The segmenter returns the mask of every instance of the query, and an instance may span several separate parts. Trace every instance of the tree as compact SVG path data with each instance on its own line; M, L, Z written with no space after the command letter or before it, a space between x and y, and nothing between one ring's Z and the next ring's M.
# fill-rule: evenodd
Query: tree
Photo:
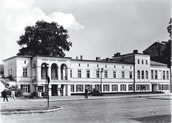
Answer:
M61 26L54 22L48 23L44 21L37 21L35 25L36 26L27 26L25 29L25 34L21 35L18 41L16 42L20 45L21 49L19 49L19 53L16 55L32 55L30 56L40 55L55 56L55 57L59 56L60 57L64 57L65 55L64 51L69 51L72 44L71 42L67 40L69 38L68 33L68 31Z
M170 18L169 25L167 28L167 30L169 34L169 35L172 39L172 18Z

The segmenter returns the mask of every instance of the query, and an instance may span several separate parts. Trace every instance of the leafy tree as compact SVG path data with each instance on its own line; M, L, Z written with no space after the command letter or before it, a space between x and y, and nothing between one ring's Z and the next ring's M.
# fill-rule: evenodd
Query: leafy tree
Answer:
M169 34L169 35L172 39L172 18L170 18L169 25L167 28L167 30Z
M64 57L65 55L64 51L69 51L72 44L71 42L67 40L69 38L68 33L68 31L61 26L54 22L48 23L44 21L37 21L35 25L36 26L27 26L25 29L25 34L21 35L18 41L16 42L20 45L21 49L19 49L19 53L16 55L32 55L30 56L40 55L57 56Z

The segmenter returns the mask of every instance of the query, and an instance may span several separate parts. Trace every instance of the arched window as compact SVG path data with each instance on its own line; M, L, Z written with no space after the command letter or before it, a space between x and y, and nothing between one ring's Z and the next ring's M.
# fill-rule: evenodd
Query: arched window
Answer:
M144 71L142 71L142 79L144 79Z
M150 78L148 76L148 71L146 71L146 79Z
M51 79L58 79L58 68L56 64L54 62L51 67Z
M68 79L67 76L67 65L66 64L62 64L61 67L61 80L67 80Z
M137 74L137 78L140 79L140 71L138 69Z
M41 68L41 79L46 79L47 74L48 70L47 65L46 63L42 63Z

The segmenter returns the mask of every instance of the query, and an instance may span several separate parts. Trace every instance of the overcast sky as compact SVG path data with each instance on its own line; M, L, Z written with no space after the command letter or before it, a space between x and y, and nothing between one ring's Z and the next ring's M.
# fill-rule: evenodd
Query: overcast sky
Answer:
M29 25L34 25L37 20L44 20L49 22L54 21L65 27L69 32L70 40L73 44L71 49L69 53L66 53L66 56L73 57L83 55L84 58L89 59L93 59L97 56L104 58L107 57L111 57L114 53L119 52L124 53L128 53L133 51L133 49L137 49L141 52L155 41L159 41L168 40L169 38L166 27L168 26L170 15L170 0L0 0L0 45L1 43L0 52L0 61L4 59L15 55L18 51L19 47L16 41L18 40L20 35L24 34L24 28Z

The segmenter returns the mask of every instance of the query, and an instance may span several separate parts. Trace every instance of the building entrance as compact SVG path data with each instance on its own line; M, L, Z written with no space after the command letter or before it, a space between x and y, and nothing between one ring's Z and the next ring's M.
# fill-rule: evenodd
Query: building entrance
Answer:
M52 85L52 96L58 96L58 89L57 85Z

